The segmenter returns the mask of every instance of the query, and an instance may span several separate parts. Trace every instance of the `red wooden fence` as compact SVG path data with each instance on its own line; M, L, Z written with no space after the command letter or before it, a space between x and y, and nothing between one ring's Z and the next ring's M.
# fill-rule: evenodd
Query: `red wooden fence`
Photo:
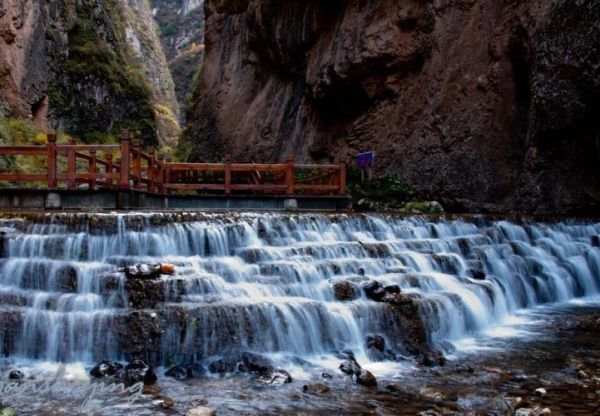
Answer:
M46 158L46 173L0 173L0 180L17 184L25 182L38 182L40 187L46 185L48 189L108 189L137 190L163 194L188 192L233 194L344 195L346 191L346 165L342 163L325 165L309 164L297 164L290 158L284 163L257 164L253 163L232 163L227 157L224 163L175 163L150 149L144 152L138 140L130 140L127 132L120 135L120 145L79 145L72 141L65 145L58 145L54 134L47 134L48 144L44 146L22 146L0 147L0 156L37 156Z

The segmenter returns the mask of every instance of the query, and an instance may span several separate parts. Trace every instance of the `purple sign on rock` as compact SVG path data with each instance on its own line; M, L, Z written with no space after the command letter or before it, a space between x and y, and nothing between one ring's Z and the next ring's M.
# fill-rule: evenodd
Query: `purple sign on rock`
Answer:
M366 167L370 167L374 165L375 152L371 151L370 152L366 152L357 154L355 157L355 162L357 166L362 168Z

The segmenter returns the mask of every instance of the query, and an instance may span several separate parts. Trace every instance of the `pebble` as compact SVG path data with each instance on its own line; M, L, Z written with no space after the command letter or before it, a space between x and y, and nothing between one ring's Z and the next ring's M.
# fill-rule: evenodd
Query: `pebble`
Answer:
M163 409L167 409L172 407L174 405L174 401L170 398L165 396L159 396L156 401Z
M535 393L539 396L543 396L547 394L547 393L546 389L542 388L537 388L535 391Z
M212 409L207 407L200 406L189 409L186 413L186 416L216 416L216 412Z

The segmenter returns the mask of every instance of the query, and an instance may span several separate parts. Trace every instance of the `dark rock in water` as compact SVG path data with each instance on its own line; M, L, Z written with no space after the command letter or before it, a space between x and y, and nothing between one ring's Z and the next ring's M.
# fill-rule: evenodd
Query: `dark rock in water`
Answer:
M183 365L175 365L169 369L165 372L165 376L173 378L180 381L188 379L188 372L187 368Z
M594 315L590 316L573 317L566 320L561 324L561 329L572 330L580 330L588 332L600 332L600 317Z
M9 372L8 378L11 380L22 380L25 376L26 375L22 372L18 370L13 370Z
M336 353L336 357L342 360L345 360L356 361L353 351L346 349L342 351Z
M137 383L142 382L146 385L152 385L156 383L157 379L156 373L153 368L141 360L134 360L125 366L122 372L122 379L123 383L127 386L131 386Z
M157 305L165 300L165 293L163 284L160 280L144 279L128 279L125 283L125 289L127 293L127 298L129 303L129 307L136 309L154 309Z
M335 299L342 301L353 300L357 299L359 296L359 292L357 287L353 283L346 281L338 282L333 284L333 288L334 294Z
M360 276L365 276L366 273L365 272L364 268L360 267L362 268L358 268L357 273Z
M175 365L165 372L165 376L173 378L180 381L196 378L202 377L205 373L205 369L198 362L193 364L185 365Z
M161 408L166 409L168 409L174 406L174 400L166 396L159 396L154 399L157 400L161 403L160 404Z
M305 368L314 367L314 365L312 363L297 356L291 356L290 359L290 361L294 364Z
M356 377L356 383L367 387L376 387L377 385L377 381L373 374L369 371L362 369Z
M333 375L329 373L325 372L324 372L321 374L322 378L327 379L332 379L333 377Z
M386 294L385 290L379 282L371 280L363 285L363 289L367 297L372 300L377 301L381 301Z
M95 366L90 370L90 375L97 378L111 377L116 375L123 369L123 365L117 362L106 360L104 360Z
M360 373L362 369L361 367L356 361L352 360L347 360L349 361L342 362L339 367L340 370L344 373L350 376L358 376Z
M212 373L230 373L236 371L239 361L239 357L230 355L220 359L210 362L208 366L208 370Z
M157 263L153 264L139 263L132 266L128 266L122 269L128 279L153 279L158 278L161 274L161 265Z
M380 335L368 335L366 338L366 344L368 349L375 349L379 351L384 351L385 347L385 339Z
M278 385L290 383L293 381L291 375L287 371L280 369L272 369L274 370L267 371L261 374L256 380L266 384L274 385Z
M484 272L480 270L472 270L474 269L470 270L470 274L473 279L480 280L485 280L486 278L486 276Z
M385 293L391 293L396 294L401 293L401 288L397 285L390 285L388 286L387 286L383 289L387 292Z
M596 235L592 235L591 238L591 245L594 247L600 247L600 236Z
M303 392L307 394L321 394L326 393L330 391L330 389L327 385L320 383L309 383L311 384L304 385L302 388Z
M265 357L261 355L249 352L243 352L241 356L242 361L242 365L240 367L240 371L252 372L257 373L267 373L272 371L274 367L272 361Z
M418 354L416 358L418 363L421 365L429 367L436 366L442 366L447 362L444 356L441 352L431 349L427 349L422 351Z

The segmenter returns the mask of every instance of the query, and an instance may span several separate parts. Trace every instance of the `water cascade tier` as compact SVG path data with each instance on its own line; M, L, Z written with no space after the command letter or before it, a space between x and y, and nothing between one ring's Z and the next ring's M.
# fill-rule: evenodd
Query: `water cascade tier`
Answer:
M410 218L374 215L156 214L56 214L28 220L4 220L1 225L3 255L0 272L0 347L4 356L45 361L94 363L104 359L125 360L141 358L155 365L191 362L214 363L231 352L248 350L305 360L351 350L360 362L413 358L435 364L439 354L452 351L456 342L502 324L520 309L594 295L600 292L600 223L570 221L549 223L494 221L483 218L448 219ZM138 263L173 264L176 274L149 278L127 278L120 268Z

